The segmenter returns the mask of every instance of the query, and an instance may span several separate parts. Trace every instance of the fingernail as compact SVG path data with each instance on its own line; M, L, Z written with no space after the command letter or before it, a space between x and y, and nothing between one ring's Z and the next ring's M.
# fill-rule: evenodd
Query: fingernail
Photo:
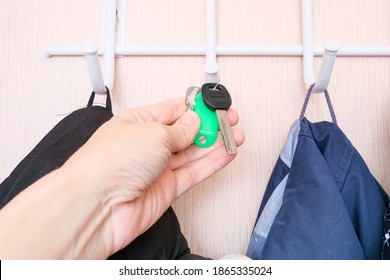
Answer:
M195 124L197 120L197 114L191 111L188 111L183 114L183 115L179 120L180 123L186 124L191 126Z

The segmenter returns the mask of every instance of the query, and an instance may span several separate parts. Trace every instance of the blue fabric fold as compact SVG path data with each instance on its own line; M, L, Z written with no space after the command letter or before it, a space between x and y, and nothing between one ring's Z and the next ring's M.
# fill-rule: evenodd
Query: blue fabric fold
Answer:
M388 196L369 170L363 159L336 123L325 122L311 123L305 117L294 123L282 152L274 168L273 173L268 183L247 250L247 256L253 259L380 259L383 245L383 237L384 215L388 201ZM296 144L295 149L291 149L292 142Z

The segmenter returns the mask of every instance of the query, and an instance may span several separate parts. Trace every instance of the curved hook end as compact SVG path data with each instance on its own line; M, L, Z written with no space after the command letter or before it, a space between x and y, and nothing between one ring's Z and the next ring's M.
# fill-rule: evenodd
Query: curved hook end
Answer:
M338 41L334 40L330 40L326 42L324 47L325 51L326 51L337 54L337 53L340 48L340 43L339 45Z
M337 53L340 47L339 43L337 41L331 40L332 41L327 41L324 48L325 48L323 57L319 73L316 81L315 86L313 89L313 93L319 93L324 92L327 88L329 84L333 68Z

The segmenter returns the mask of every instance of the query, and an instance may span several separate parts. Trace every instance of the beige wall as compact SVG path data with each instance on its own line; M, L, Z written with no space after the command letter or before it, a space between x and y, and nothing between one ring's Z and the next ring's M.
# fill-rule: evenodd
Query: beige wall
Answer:
M239 126L246 132L246 141L235 161L225 169L180 198L174 205L193 252L216 258L227 253L244 253L263 192L291 124L299 115L305 93L301 57L219 57L221 82L231 91L233 106L240 114L241 120ZM86 104L91 90L85 62L82 57L60 57L46 58L41 51L42 44L82 44L88 41L100 42L101 1L85 0L44 0L36 1L14 0L0 0L0 181L6 177L15 166L54 125L67 113ZM329 90L340 126L359 150L373 173L386 190L390 192L390 57L358 58L338 57L336 62ZM218 31L217 38L218 44L279 45L302 45L300 0L218 0L217 5ZM184 94L189 85L202 85L204 57L125 57L116 60L116 77L113 93L114 111L155 102ZM204 43L204 0L127 0L127 44L187 44L196 45ZM390 0L313 0L314 16L314 44L319 45L330 39L336 39L343 45L390 45ZM323 95L312 97L307 116L312 121L329 119ZM315 59L317 71L320 59Z

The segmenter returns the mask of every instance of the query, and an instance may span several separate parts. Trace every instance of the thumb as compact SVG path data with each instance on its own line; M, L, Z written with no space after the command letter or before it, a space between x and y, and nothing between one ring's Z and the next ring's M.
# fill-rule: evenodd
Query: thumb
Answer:
M171 126L168 127L169 140L168 139L171 152L177 152L181 151L190 146L198 131L200 126L200 120L198 116L195 112L191 111L187 111Z

